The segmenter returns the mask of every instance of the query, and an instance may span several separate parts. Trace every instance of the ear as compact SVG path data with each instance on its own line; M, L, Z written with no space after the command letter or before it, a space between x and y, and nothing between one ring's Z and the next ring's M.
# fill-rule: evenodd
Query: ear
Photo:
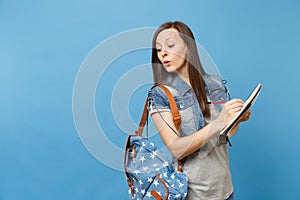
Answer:
M189 50L187 46L188 45L186 45L185 44L184 53L185 60L189 61L190 58L188 57L189 55L189 51L188 53Z

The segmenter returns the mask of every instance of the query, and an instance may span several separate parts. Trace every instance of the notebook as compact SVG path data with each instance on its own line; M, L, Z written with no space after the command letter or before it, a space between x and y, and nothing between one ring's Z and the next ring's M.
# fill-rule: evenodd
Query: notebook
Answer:
M254 89L245 102L243 107L232 121L222 130L220 134L222 135L226 134L227 135L230 131L236 124L238 121L249 108L253 105L257 98L261 90L262 86L263 85L259 83Z

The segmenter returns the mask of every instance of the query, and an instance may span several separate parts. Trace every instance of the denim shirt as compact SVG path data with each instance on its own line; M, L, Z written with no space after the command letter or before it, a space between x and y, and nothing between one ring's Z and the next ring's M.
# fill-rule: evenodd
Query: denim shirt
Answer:
M167 78L163 83L170 91L173 95L182 118L181 126L180 130L183 137L194 133L204 127L206 123L202 112L197 99L191 87L185 82L175 74L170 74ZM227 98L227 91L220 76L215 75L211 75L204 75L204 79L206 87L206 91L208 98L211 102L224 102ZM149 115L155 112L160 111L165 111L170 109L169 103L167 98L163 90L158 87L156 87L149 91L148 98L150 106L149 107ZM214 107L219 113L222 108L222 104L211 104L210 107Z
M218 200L228 198L233 191L228 156L228 152L226 144L226 137L217 134L197 151L187 157L183 169L189 179L187 200L192 199L203 199ZM209 119L205 119L193 90L191 87L176 75L171 73L163 83L170 91L174 97L182 119L180 130L182 137L193 134L215 119L218 115L222 108L222 104L210 104L211 117ZM214 75L204 75L203 77L205 82L208 101L215 102L224 102L227 98L228 94L226 89L220 76ZM148 93L149 107L149 115L158 112L170 111L170 108L168 100L163 90L159 87L155 87ZM176 167L177 163L176 159L173 159L173 166Z

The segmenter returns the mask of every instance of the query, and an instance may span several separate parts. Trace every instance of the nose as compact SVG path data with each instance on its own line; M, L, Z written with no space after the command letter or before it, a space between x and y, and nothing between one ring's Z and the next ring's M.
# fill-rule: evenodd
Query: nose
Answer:
M166 49L162 49L161 52L161 56L164 57L168 55L168 51Z

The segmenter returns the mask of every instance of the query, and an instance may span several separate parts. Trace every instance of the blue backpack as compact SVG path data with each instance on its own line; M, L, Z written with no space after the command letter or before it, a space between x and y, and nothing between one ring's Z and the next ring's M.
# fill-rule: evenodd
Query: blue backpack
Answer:
M148 112L147 108L148 104L148 99L145 104L141 120L138 129L134 135L129 135L126 142L124 158L124 167L129 189L129 199L138 200L149 200L153 199L160 200L184 200L187 194L187 188L188 184L186 175L182 171L182 162L178 160L178 168L176 172L172 165L163 153L159 150L157 148L154 143L147 138L142 137L142 133L148 117ZM165 86L159 84L155 85L161 87L167 95L173 117L173 119L176 129L179 130L181 119L174 97Z

